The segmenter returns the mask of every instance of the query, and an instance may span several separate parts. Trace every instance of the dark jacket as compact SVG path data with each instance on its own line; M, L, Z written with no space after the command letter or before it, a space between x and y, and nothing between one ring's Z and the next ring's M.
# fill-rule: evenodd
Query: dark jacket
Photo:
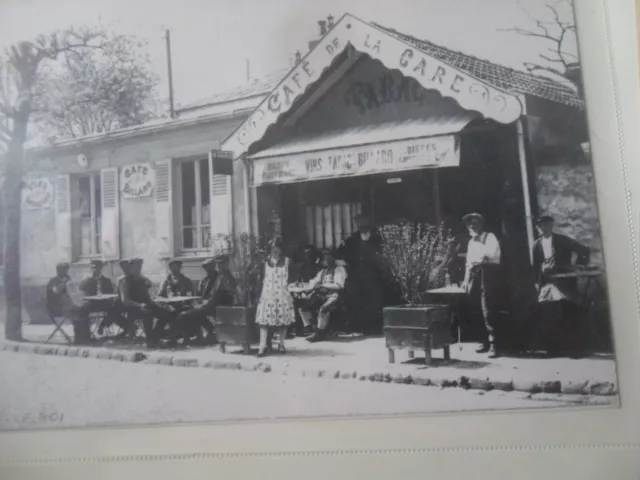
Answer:
M49 314L55 316L64 315L66 311L66 307L73 303L67 289L67 284L68 278L64 279L56 276L49 281L46 288L46 305Z
M576 253L577 257L575 265L587 265L590 258L590 249L569 237L561 234L553 233L552 238L553 257L555 264L554 273L559 273L571 271L574 266L573 261L573 254ZM545 262L544 253L542 243L542 237L540 237L534 242L533 249L533 267L538 282L543 281L543 275L542 268Z
M202 297L203 302L197 309L209 311L213 311L217 305L233 305L237 299L237 291L238 287L235 279L231 273L227 272L220 273L216 272L215 276L208 276L204 278L200 284L198 294Z
M170 291L175 296L189 296L193 294L193 282L183 274L179 274L177 277L170 273L162 284L159 294L160 297L167 297Z
M360 232L355 232L347 238L338 250L338 256L344 260L351 271L357 270L361 268L377 270L380 262L380 256L382 252L382 237L377 231L373 231L369 240L367 241L362 240Z
M83 292L84 296L94 296L98 294L98 282L100 283L100 287L101 293L106 294L114 294L114 286L111 280L107 276L101 275L97 278L90 276L82 280L79 286L79 290Z

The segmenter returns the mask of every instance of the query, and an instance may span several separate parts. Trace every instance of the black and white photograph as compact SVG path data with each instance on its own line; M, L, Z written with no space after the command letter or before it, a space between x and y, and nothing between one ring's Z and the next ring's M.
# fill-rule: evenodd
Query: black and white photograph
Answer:
M0 2L0 291L0 385L0 430L179 424L294 418L362 417L470 412L618 408L619 394L606 272L580 54L573 0L416 0L236 1L61 0L59 15L36 15L52 8L43 0Z

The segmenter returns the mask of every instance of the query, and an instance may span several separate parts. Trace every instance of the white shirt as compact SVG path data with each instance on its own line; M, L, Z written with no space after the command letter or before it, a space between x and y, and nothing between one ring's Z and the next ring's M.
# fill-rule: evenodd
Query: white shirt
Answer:
M482 233L473 237L469 240L466 259L467 272L471 266L483 263L500 264L501 251L499 242L494 234L489 232L482 232Z
M342 266L336 265L333 272L333 283L337 285L343 290L345 285L347 275L346 269ZM328 274L330 275L330 272L327 272L328 268L323 268L309 283L309 288L313 288L318 285L320 285L323 280L323 277Z
M547 238L548 237L542 237L541 243L544 257L545 260L548 260L553 257L552 235Z

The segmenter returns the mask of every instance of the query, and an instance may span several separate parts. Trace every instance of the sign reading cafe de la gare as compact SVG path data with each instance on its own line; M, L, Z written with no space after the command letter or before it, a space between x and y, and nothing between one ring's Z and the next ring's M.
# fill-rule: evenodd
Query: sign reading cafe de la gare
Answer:
M123 167L121 171L121 189L124 198L137 198L150 196L154 185L154 173L149 164L135 164Z
M443 96L453 98L465 109L481 112L485 117L507 124L516 121L522 113L522 104L517 96L497 89L415 48L396 37L350 15L344 15L315 48L311 50L224 144L222 149L232 151L238 156L242 155L252 143L260 140L268 127L277 121L279 115L287 111L296 99L304 93L308 86L317 81L321 74L348 45L382 62L387 68L398 69L406 76L414 78L425 88L438 90Z
M268 183L287 183L326 178L363 175L375 173L394 172L429 167L451 167L459 165L459 145L455 136L449 135L420 139L405 140L385 143L287 155L254 160L252 185L257 186Z

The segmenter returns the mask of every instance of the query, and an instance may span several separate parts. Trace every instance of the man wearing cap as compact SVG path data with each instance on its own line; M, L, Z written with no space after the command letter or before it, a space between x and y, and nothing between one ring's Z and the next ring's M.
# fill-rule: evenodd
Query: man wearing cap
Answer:
M189 336L194 333L207 344L212 345L216 343L214 328L209 318L215 316L215 307L219 305L233 305L237 297L237 282L229 270L229 255L219 255L202 263L202 267L207 274L200 284L198 294L202 299L202 303L180 314L174 324L175 328L172 334L171 343L175 344L180 335ZM203 340L202 335L203 328L207 335Z
M102 273L104 264L101 260L95 259L90 261L91 269L91 274L80 282L79 289L83 294L84 297L105 294L114 294L114 287L112 281ZM112 301L106 300L107 301L90 302L86 301L81 308L83 317L87 317L92 313L102 313L106 314L98 329L98 333L102 334L104 328L115 322L122 328L124 328L115 312L115 308Z
M358 215L355 219L357 231L350 235L340 247L338 253L346 264L349 271L349 286L347 287L349 295L349 311L354 317L354 323L365 333L380 333L382 329L382 301L385 283L382 256L382 238L369 219L362 215Z
M189 296L193 295L193 282L181 272L182 264L180 260L174 259L169 262L169 270L171 271L161 286L159 294L160 297L168 297Z
M87 319L83 317L79 307L75 305L68 292L68 284L70 280L68 263L60 263L56 265L56 276L49 281L46 288L46 304L48 313L53 317L64 317L68 319L72 322L74 330L74 344L85 344L90 342L90 334L89 325Z
M577 287L577 278L554 278L555 274L571 272L587 265L590 259L590 249L570 237L553 232L554 219L546 214L538 219L537 225L540 236L533 244L533 264L538 290L538 301L544 310L547 306L550 313L555 311L558 315L552 314L554 324L552 329L547 334L548 349L552 354L558 349L559 337L563 335L558 331L559 323L564 323L563 320L575 320L579 312L579 295ZM572 260L575 253L575 265Z
M306 287L306 291L312 294L308 301L299 310L305 327L311 326L314 314L317 315L317 327L314 333L305 340L310 342L318 342L324 340L327 334L332 312L337 308L344 292L345 284L347 277L346 269L342 266L336 264L336 260L333 254L330 250L322 250L322 268L313 279L310 280Z
M466 256L465 275L463 282L463 287L470 298L472 309L481 311L487 334L487 338L477 353L484 353L489 352L491 359L499 356L496 343L501 343L500 332L495 330L498 326L500 298L499 286L500 274L501 250L499 242L494 234L484 230L484 217L478 213L472 213L464 216L463 221L470 235Z

